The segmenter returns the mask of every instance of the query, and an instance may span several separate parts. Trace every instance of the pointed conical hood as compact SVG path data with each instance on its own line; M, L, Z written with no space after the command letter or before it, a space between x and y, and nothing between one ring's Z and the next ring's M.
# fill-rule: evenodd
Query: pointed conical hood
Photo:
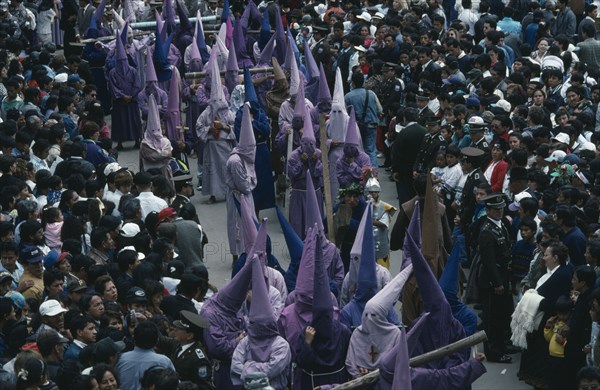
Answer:
M88 28L84 36L88 39L95 39L99 36L98 27L99 23L95 16L94 16L90 19L90 23Z
M253 324L260 324L273 323L276 321L273 313L273 309L270 301L262 265L255 254L252 261L252 303L250 307L249 316L250 322Z
M275 27L276 25L275 38L276 42L278 43L275 48L275 55L279 62L283 63L286 57L286 52L287 48L286 41L286 36L284 31L282 22L281 18L281 14L279 6L275 6L276 11L275 14Z
M316 243L316 232L312 228L308 228L306 238L304 241L304 245L300 265L297 276L295 290L298 298L301 295L307 300L312 302L313 298L314 278L314 258Z
M191 50L190 71L193 72L201 72L203 69L203 63L201 55L197 45L197 42L195 37L193 37L191 46Z
M414 266L415 276L423 302L423 306L425 311L434 312L441 305L448 304L444 295L429 265L425 259L418 246L409 233L407 233L406 245L405 246L404 251L409 252L412 260L412 265Z
M172 76L169 82L169 90L167 107L168 115L167 114L168 119L166 123L167 136L173 143L180 139L181 120L180 101L180 78L178 69L174 66L173 69Z
M248 68L244 68L244 76L245 102L252 102L258 104L259 104L259 102L249 69Z
M306 189L306 197L305 216L306 226L309 227L316 225L317 227L317 232L322 233L324 232L323 220L317 198L313 182L310 178L312 177L309 171L307 172Z
M348 280L351 291L357 285L358 281L361 255L362 255L362 236L363 238L368 225L372 224L372 220L370 219L366 207L365 209L360 222L357 231L353 245L350 251L350 263L349 267Z
M421 237L421 220L420 218L421 214L420 207L420 203L417 199L415 202L414 208L408 228L408 232L415 241L420 249ZM410 253L404 250L403 255L401 269L405 268L409 264L411 264L411 260ZM405 236L403 247L406 247L407 243L407 236Z
M125 23L120 35L121 41L122 41L124 46L126 46L128 43L129 35L128 37L129 29L129 23L128 19Z
M307 73L307 76L309 80L320 77L320 72L316 62L308 45L307 41L305 41L303 47L305 57Z
M122 60L127 61L127 55L125 51L123 43L119 36L115 39L116 43L116 59L118 60Z
M101 0L98 6L94 12L93 20L97 27L101 26L107 1L108 0ZM91 27L91 22L93 21L90 21L90 29Z
M408 348L409 356L413 357L412 356L421 334L427 324L429 318L430 312L423 312L413 323L410 328L407 334L407 344Z
M271 28L269 20L268 9L265 9L259 34L258 43L259 48L262 52L269 41L271 40L275 41L272 38Z
M319 78L318 103L325 103L331 106L332 100L331 92L330 92L322 62L319 66L319 71L320 75Z
M113 9L111 12L113 17L113 19L116 24L118 29L121 30L123 27L125 23L125 20L121 17L122 16L118 13Z
M329 279L326 272L326 266L323 255L322 242L323 239L321 234L316 235L315 251L314 274L314 297L322 297L325 299L314 299L312 308L313 314L312 325L318 333L325 334L330 334L333 327L333 313L334 309L331 300L325 298L331 295L329 284ZM313 224L313 229L318 229L317 225Z
M411 264L403 270L397 275L372 298L367 302L363 316L367 313L373 314L374 313L380 313L384 319L389 310L398 299L406 282L410 276L413 270L413 265Z
M222 88L221 77L217 62L218 61L213 61L211 65L211 79L210 102L210 106L215 107L220 106L224 104L227 105L227 102Z
M275 81L279 80L283 80L287 78L286 77L278 61L275 57L272 58L274 78Z
M224 45L226 46L227 36L227 27L226 23L222 23L220 26L218 33L216 37L216 38L220 38Z
M268 41L264 48L261 51L258 64L267 65L272 63L272 59L275 46L276 45L275 40L275 36L273 35Z
M229 51L226 46L224 42L218 34L216 37L216 42L214 46L213 44L212 50L215 50L215 46L218 48L217 55L216 60L217 58L217 63L220 71L226 71L227 65L227 61L229 57Z
M225 23L228 19L230 15L230 13L229 0L225 0L223 5L221 19L221 23Z
M266 271L267 263L267 255L266 251L268 235L268 219L264 217L260 226L254 243L251 250L252 255L257 255L257 256L264 273Z
M297 88L293 96L295 97L294 116L296 118L302 118L303 122L306 117L305 114L305 110L306 106L305 101L304 88L302 88L304 78L302 74L298 74L298 85L301 86ZM292 87L290 87L290 96L292 91Z
M150 95L149 100L148 117L146 127L146 133L155 134L162 134L160 119L159 112L156 100L154 95Z
M422 226L423 236L432 238L423 241L421 251L424 257L427 261L436 279L441 275L444 265L446 253L443 247L443 237L441 233L442 229L440 218L438 216L438 209L439 205L437 199L437 195L434 200L433 186L430 175L428 177L425 198L423 216L423 221Z
M343 86L342 76L339 67L336 70L335 83L334 87L334 91L332 99L332 110L334 107L338 107L347 113L345 104Z
M202 57L202 62L205 63L208 61L210 55L207 48L203 29L202 22L202 18L200 10L197 10L196 23L195 36L198 49Z
M284 278L288 292L289 293L295 290L296 280L303 250L304 245L301 239L289 223L281 210L276 205L276 212L279 223L290 254L290 263L285 273Z
M166 28L166 34L170 34L175 31L176 26L175 19L175 11L173 3L173 0L165 0L164 3L163 10L164 28Z
M354 107L351 107L349 115L349 119L345 142L346 145L353 145L359 148L361 144L360 141L360 133L356 121Z
M169 63L168 56L171 41L174 35L169 36L165 41L160 34L157 34L156 39L154 46L153 58L155 69L156 74L159 82L163 82L171 79L173 71L171 64Z
M243 148L252 147L256 147L256 142L254 134L251 115L249 105L246 103L243 107L243 113L239 139L238 146Z
M167 38L167 31L164 27L165 23L161 15L158 11L159 10L155 10L156 30L156 36L158 39L159 35L163 43Z
M234 89L239 83L239 70L236 52L236 48L233 40L230 45L230 46L225 77L225 83L228 90L231 96Z
M394 377L392 385L393 390L394 389L412 390L408 351L406 334L402 331L401 333L399 341L395 348L396 350L396 356L394 373Z
M319 78L320 76L319 69L312 55L307 43L305 41L304 47L306 66L307 81L305 88L305 94L308 99L313 105L317 105L317 101L319 86Z
M154 67L152 55L151 51L148 48L147 52L146 61L146 82L156 82L158 81Z
M301 139L311 141L313 148L316 144L316 140L312 124L311 116L310 115L310 111L308 110L304 100L298 101L296 101L296 106L300 105L303 109L304 113L302 118L305 118L303 125L303 131ZM301 81L302 83L302 76Z
M215 298L218 304L223 308L225 308L231 312L237 313L246 299L249 285L252 279L253 261L249 258L241 269L227 284L218 291Z
M183 31L192 32L193 28L192 24L191 23L182 3L182 0L176 0L176 10L179 20L179 25L180 31Z
M372 222L372 204L369 203L365 211L365 225L362 237L356 236L355 243L360 240L362 243L362 247L356 292L354 298L357 302L365 303L375 295L378 291L376 272L375 247L373 236L373 230L371 220Z
M236 49L236 56L239 67L252 67L254 64L248 53L246 42L244 27L241 19L238 19L234 28L233 32L232 43Z
M293 63L296 63L296 67L298 64L295 55L294 51L291 47L292 43L290 39L286 35L286 40L282 42L282 44L287 45L286 50L286 52L285 61L283 65L283 69L288 71L291 72L292 67Z

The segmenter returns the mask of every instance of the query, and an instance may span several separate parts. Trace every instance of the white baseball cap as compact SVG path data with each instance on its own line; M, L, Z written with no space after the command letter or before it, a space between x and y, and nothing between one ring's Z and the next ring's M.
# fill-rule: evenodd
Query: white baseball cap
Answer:
M47 300L41 304L39 308L39 312L41 316L51 316L49 317L55 316L61 313L67 312L67 310L62 307L60 303L56 300Z

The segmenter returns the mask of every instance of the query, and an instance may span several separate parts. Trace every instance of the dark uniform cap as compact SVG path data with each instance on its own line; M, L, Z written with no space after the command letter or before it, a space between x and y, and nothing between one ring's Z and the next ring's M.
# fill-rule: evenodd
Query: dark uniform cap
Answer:
M147 300L146 294L144 290L138 287L132 287L127 291L125 303L129 304L132 303L145 303Z
M426 125L439 125L441 123L439 118L429 116L426 120Z
M498 149L503 151L503 153L506 153L508 151L509 147L508 143L503 139L501 138L497 140L492 144L492 149Z
M204 329L209 328L210 324L206 319L199 315L189 311L183 310L180 314L181 319L173 322L173 326L177 328L196 333Z
M318 26L313 26L313 31L324 32L326 33L330 31L329 30L328 28L323 26L317 25Z
M488 208L499 209L503 209L506 205L503 194L494 193L496 194L491 194L482 199L485 203L485 206Z
M9 272L3 271L5 272L0 272L0 284L2 284L9 281L14 282L14 280Z
M509 182L511 182L521 180L528 180L528 174L527 169L520 167L515 167L510 170L510 175Z
M85 290L87 287L84 281L80 279L72 281L67 284L67 290L69 293L81 291Z
M466 147L461 149L461 155L463 156L460 161L465 161L475 165L479 164L481 158L484 154L483 150L477 148L471 147Z
M103 361L107 360L112 356L124 350L126 346L123 341L119 341L115 342L111 337L107 337L95 343L95 350L94 350L97 360Z
M416 93L416 99L419 100L429 100L429 97L425 95L421 92L420 91L417 95Z

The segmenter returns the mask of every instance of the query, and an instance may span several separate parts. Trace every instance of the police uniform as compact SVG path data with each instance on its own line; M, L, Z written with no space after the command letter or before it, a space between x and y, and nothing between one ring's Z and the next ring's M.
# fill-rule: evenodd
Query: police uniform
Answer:
M491 160L491 152L489 144L483 136L480 140L471 142L470 147L476 148L480 150L484 153L481 158L481 162L480 166L483 171L489 164ZM481 132L485 131L485 127L474 126L470 125L470 133L477 132Z
M415 163L413 170L419 173L428 173L435 162L436 154L441 150L445 150L447 143L446 141L439 131L433 134L429 133L425 135L421 144ZM427 124L435 123L439 125L439 119L432 116L428 119Z
M489 339L484 343L485 353L489 361L509 364L512 360L510 356L506 355L505 332L508 328L513 310L513 303L509 281L510 273L511 249L511 242L508 229L501 221L487 217L482 225L478 240L479 252L479 262L476 269L481 300L483 325ZM493 194L484 198L487 209L503 209L506 205L502 194ZM505 289L501 292L497 291L501 287Z
M209 323L199 315L189 311L180 311L181 319L173 322L174 326L194 333L195 342L184 350L182 345L177 349L172 357L173 364L182 381L190 381L196 384L202 390L214 390L212 364L205 351L203 346L199 340L202 330L209 327Z
M435 113L427 106L423 107L425 108L419 109L418 118L417 120L419 124L423 125L421 126L426 126L426 123L429 118L434 117L435 117ZM425 101L429 101L429 97L428 97L424 95L416 95L416 99L422 101L427 100Z
M461 161L466 161L476 168L469 173L462 190L462 196L460 200L460 206L459 213L464 230L466 233L466 227L473 222L472 220L476 204L476 199L475 192L478 185L485 182L484 175L479 167L480 165L481 159L484 154L481 150L471 147L466 147L460 150L462 156Z
M331 61L331 51L329 43L327 41L327 35L328 29L320 26L314 26L313 30L317 31L324 36L324 37L317 42L312 49L312 53L317 65L323 64L324 69L328 69L330 65Z

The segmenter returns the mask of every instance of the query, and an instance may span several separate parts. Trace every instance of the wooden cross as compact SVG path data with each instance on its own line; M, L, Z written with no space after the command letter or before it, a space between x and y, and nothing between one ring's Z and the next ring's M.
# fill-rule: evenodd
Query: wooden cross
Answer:
M375 363L376 361L376 357L379 355L378 352L376 352L375 348L372 344L371 349L372 350L368 353L371 357L372 361L372 363Z

